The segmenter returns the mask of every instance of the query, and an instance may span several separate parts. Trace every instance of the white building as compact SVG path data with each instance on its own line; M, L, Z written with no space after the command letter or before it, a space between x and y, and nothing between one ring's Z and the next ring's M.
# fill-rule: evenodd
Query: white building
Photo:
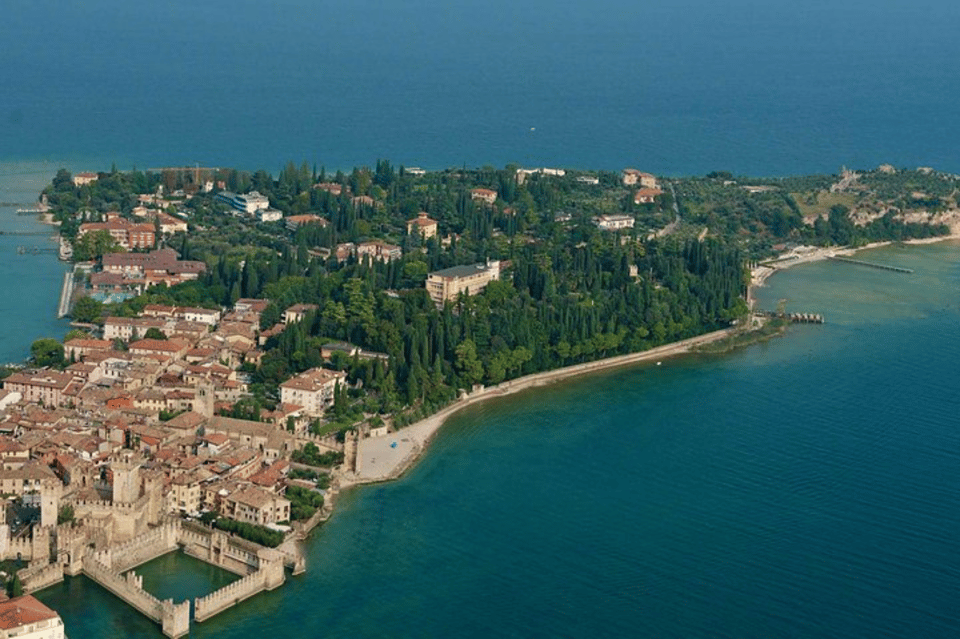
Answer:
M278 221L282 219L283 215L281 211L277 209L268 208L259 210L258 214L260 222L269 222Z
M0 603L0 639L14 638L23 639L64 639L65 635L62 621L57 613L43 604L31 595L25 595Z
M342 371L336 371L319 368L315 368L307 371L285 382L280 385L282 403L295 405L303 407L305 414L320 415L333 403L335 390L338 383L342 386L346 381L346 373Z
M233 208L251 215L262 209L269 209L270 206L268 198L257 191L252 191L246 194L238 194L228 191L222 191L215 197Z
M281 320L285 324L290 324L302 321L308 313L315 312L319 309L319 306L315 304L295 304L285 310Z
M85 185L90 184L98 180L98 174L90 172L81 172L72 176L72 181L75 186L81 186Z
M485 264L481 263L462 266L457 266L430 273L425 283L426 288L431 298L438 307L442 307L445 301L454 300L461 292L467 295L477 294L483 290L489 282L500 278L500 261L491 261Z
M175 316L189 322L196 322L205 324L209 326L214 326L219 322L222 313L218 310L194 307L176 307Z
M635 221L634 217L629 215L616 214L614 215L601 215L594 218L594 221L599 228L605 230L616 230L634 227Z

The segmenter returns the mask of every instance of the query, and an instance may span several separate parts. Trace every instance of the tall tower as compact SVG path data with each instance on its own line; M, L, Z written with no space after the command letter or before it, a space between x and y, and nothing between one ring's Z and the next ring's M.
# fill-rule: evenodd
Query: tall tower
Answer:
M214 406L215 396L213 385L207 381L201 381L199 385L197 386L193 410L204 417L209 418L214 417Z
M147 518L149 524L155 525L160 522L162 514L162 507L163 497L162 493L163 481L163 476L161 472L157 471L149 471L144 473L143 480L144 494L148 497Z
M113 475L113 503L118 504L132 504L140 497L140 478L139 473L140 463L129 457L122 460L113 462L111 468Z
M52 487L41 484L40 493L40 506L41 514L40 523L41 527L53 526L57 525L59 509L59 491Z

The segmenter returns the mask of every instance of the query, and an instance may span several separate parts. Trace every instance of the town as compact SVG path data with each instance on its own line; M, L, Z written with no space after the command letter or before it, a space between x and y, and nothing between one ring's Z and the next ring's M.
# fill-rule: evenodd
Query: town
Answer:
M83 573L160 625L166 635L179 638L200 622L307 569L296 543L330 515L339 492L350 485L385 478L361 469L364 447L374 441L396 447L403 428L480 389L525 375L648 349L728 326L746 313L744 264L803 240L827 243L880 233L922 237L946 232L939 215L953 190L952 178L911 172L908 179L927 180L921 204L934 212L926 218L893 217L890 209L862 196L831 192L829 175L790 183L739 183L727 175L669 182L630 168L618 174L518 168L432 172L377 163L377 167L332 176L289 164L279 177L191 166L143 172L58 173L41 202L59 224L62 257L77 263L64 285L74 327L63 341L48 337L33 342L29 366L7 369L0 396L0 484L6 502L0 512L0 558L18 569L7 575L7 591L16 597ZM160 600L144 589L135 567L177 550L239 575L238 580L191 603ZM753 228L750 245L740 243L745 227Z

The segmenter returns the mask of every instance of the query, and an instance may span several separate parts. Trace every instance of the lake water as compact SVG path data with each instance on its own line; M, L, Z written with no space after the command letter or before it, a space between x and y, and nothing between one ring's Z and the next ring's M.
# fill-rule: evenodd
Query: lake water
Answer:
M30 344L37 338L50 337L61 340L69 329L68 323L56 317L63 276L69 266L58 261L56 254L49 251L57 249L58 245L52 238L56 228L39 222L36 215L17 215L16 210L35 208L40 192L49 182L56 171L56 165L45 162L0 162L0 301L0 363L21 362L29 355ZM49 252L37 254L17 252L20 246L29 250L38 249Z
M659 174L698 174L721 169L754 176L837 171L841 165L868 169L886 161L898 166L931 166L960 174L960 152L951 133L960 127L957 80L952 61L960 57L960 4L943 0L767 0L681 0L627 5L613 1L412 0L400 3L359 0L348 5L314 0L167 2L147 8L121 0L89 0L78 4L44 0L11 0L5 4L0 39L4 44L0 159L68 161L74 170L195 164L277 171L287 160L317 162L334 169L373 164L377 158L434 169L509 163L617 170L630 165Z
M195 628L195 637L304 636L359 637L955 637L960 629L954 593L960 575L958 481L960 438L956 367L960 350L960 246L947 244L872 252L870 258L916 269L909 276L830 263L803 266L774 277L760 299L768 308L784 297L790 309L825 313L828 324L792 328L788 336L729 355L691 357L601 374L476 407L450 421L425 459L400 482L350 491L331 520L307 542L308 573ZM960 5L942 0L851 0L618 3L411 0L405 3L171 1L151 8L118 0L12 0L4 5L0 164L0 231L42 228L13 210L32 202L60 165L76 171L193 164L276 170L289 159L346 168L380 159L433 169L506 163L618 170L626 165L668 175L724 170L761 176L836 171L840 166L927 165L960 174L956 73ZM51 256L17 256L16 246L45 242L43 237L0 236L0 360L19 360L36 337L64 335L54 313L63 269ZM82 577L39 593L62 614L71 637L160 637L158 628Z
M348 491L334 517L305 544L309 572L195 629L194 636L228 638L268 632L331 637L754 637L953 637L960 632L954 593L960 574L960 549L955 532L960 523L960 409L956 372L960 345L960 243L950 242L926 246L874 250L868 259L915 269L911 276L832 262L800 266L774 276L759 295L764 307L786 298L789 309L824 313L826 325L794 326L786 336L727 355L691 356L599 374L476 406L447 423L426 457L402 481ZM40 593L40 598L63 614L68 630L77 623L88 637L161 636L83 577ZM65 603L81 598L93 603L78 611Z

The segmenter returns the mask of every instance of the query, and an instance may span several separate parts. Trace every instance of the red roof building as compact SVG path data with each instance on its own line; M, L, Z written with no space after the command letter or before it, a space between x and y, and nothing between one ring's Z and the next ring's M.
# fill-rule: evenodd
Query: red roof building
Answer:
M62 621L57 613L43 604L31 595L23 595L0 603L0 631L3 637L41 637L53 639L63 639L65 635Z

